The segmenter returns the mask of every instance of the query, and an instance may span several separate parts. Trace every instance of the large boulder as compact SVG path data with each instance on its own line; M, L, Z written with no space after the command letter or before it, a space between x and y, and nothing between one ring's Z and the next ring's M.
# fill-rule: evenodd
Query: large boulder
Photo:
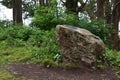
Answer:
M105 53L105 46L102 40L97 36L93 34L89 31L85 29L80 28L68 25L58 25L56 26L57 34L57 39L60 49L63 59L63 62L68 63L73 63L77 64L76 63L81 65L82 64L92 65L92 63L96 62L97 57L100 55Z

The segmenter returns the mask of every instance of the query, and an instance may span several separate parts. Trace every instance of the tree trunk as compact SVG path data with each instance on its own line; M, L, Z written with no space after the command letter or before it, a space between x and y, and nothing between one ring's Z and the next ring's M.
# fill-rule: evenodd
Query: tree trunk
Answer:
M97 0L97 16L98 18L102 18L103 20L104 16L104 4L105 0Z
M22 19L22 0L13 0L13 19L14 23L23 24Z
M114 5L112 15L112 25L113 23L112 27L113 31L111 36L112 38L112 45L113 49L118 50L119 50L119 35L118 37L119 26L120 12L119 13L120 9L120 0L114 0Z

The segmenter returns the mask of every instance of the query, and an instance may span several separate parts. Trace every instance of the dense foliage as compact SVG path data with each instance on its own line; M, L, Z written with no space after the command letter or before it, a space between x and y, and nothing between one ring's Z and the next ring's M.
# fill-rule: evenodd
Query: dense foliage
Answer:
M17 26L13 26L5 28L0 28L0 42L2 46L0 47L3 48L4 46L13 47L24 47L28 46L32 48L31 53L28 53L32 55L32 59L36 60L37 58L40 61L46 59L50 59L54 61L59 61L61 57L59 53L58 47L56 41L55 30L53 29L49 31L44 31L37 28L33 28L27 27L16 25ZM2 52L1 53L2 55Z

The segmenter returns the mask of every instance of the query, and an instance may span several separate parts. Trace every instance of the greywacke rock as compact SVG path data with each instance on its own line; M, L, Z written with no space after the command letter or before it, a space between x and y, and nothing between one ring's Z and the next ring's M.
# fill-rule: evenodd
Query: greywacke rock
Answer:
M102 40L97 36L93 34L89 31L85 29L80 28L69 25L58 25L56 26L57 34L57 40L60 48L61 54L63 58L63 62L68 63L73 63L78 64L80 65L84 63L84 64L91 65L95 62L98 56L105 53L105 46Z

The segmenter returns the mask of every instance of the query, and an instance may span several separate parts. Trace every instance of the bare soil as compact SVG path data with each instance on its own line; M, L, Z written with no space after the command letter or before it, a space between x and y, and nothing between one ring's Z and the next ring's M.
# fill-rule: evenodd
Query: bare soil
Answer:
M29 79L38 80L120 80L120 78L119 78L115 75L113 70L110 68L99 70L94 70L85 68L81 69L71 69L55 68L47 68L38 64L34 64L20 63L16 63L14 64L10 64L8 68L8 71L16 77L24 77Z

